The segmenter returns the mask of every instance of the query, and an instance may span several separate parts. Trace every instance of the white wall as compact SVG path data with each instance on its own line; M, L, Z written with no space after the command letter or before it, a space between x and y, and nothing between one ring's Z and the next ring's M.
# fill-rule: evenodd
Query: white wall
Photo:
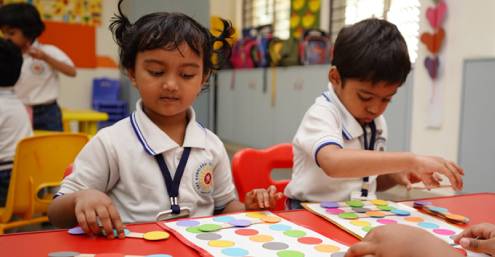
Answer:
M93 78L103 76L118 79L119 77L119 70L110 68L99 68L95 69L81 68L77 68L77 76L73 78L62 75L60 75L60 79L61 85L60 90L59 101L62 107L74 109L90 109L91 105L91 90ZM96 30L96 49L97 55L103 55L111 57L114 61L118 62L118 53L117 46L114 42L111 33L108 28L110 21L110 19L117 10L117 1L102 1L103 8L102 19L102 23Z
M495 56L495 17L494 13L495 7L495 1L491 0L463 1L446 0L448 7L448 14L444 24L446 38L440 56L440 71L437 83L442 87L444 95L442 105L443 113L442 126L438 129L427 128L428 104L431 82L423 64L424 59L428 51L420 41L418 57L414 71L413 116L411 150L416 153L438 155L453 160L457 160L458 153L460 114L462 86L462 76L463 62L465 58ZM433 5L431 0L422 0L421 21L420 31L423 32L430 28L424 14L427 8Z

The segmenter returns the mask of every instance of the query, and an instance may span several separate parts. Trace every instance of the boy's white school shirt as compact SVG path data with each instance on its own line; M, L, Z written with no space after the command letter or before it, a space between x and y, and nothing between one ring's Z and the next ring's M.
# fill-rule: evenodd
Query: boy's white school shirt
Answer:
M192 217L212 215L215 209L223 209L227 203L237 198L232 178L229 159L223 144L217 136L196 122L194 109L189 108L188 113L189 120L182 148L170 138L157 126L153 123L143 111L140 99L136 105L136 111L132 114L134 122L129 117L99 131L82 150L75 160L72 173L63 180L59 195L70 193L90 188L106 193L111 199L124 223L154 221L157 214L161 211L170 210L170 203L164 179L153 154L162 154L173 177L179 163L184 147L192 147L179 188L179 207L190 207Z
M23 53L23 63L20 77L14 88L17 95L22 102L26 105L33 105L50 103L56 100L59 94L59 72L54 69L47 63L45 61L33 58L27 53ZM61 50L55 46L42 44L37 41L35 41L32 46L38 48L55 59L71 66L75 66L74 65L70 58Z
M362 127L344 106L336 95L331 84L329 83L329 90L322 93L322 95L316 98L315 102L305 114L293 140L293 172L291 180L285 190L285 195L290 198L302 201L312 201L316 202L327 201L344 201L350 199L352 192L360 191L363 184L363 178L336 178L326 175L317 163L316 158L319 151L325 146L333 144L346 149L364 149L363 141L364 136ZM387 132L384 116L380 116L374 120L377 129L374 150L379 151L384 151ZM376 176L369 176L369 195L375 194L376 189ZM367 139L371 138L371 132L368 127Z
M32 135L32 128L30 119L29 119L27 111L25 107L15 94L13 86L4 88L0 87L0 162L12 161L14 157L17 143L24 138ZM12 168L12 164L0 165L0 170L8 170Z

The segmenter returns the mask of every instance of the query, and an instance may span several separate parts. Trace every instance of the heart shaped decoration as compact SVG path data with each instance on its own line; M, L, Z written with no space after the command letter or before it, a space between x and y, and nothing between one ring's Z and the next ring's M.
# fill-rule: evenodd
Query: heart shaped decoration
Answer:
M445 37L445 32L443 28L440 28L437 33L432 34L430 33L426 33L426 32L421 34L421 40L426 46L431 53L436 54L438 53Z
M436 30L441 24L444 20L446 15L447 10L447 6L445 2L444 1L440 1L436 7L431 7L427 9L426 14L427 19L432 27Z
M437 56L433 57L426 57L424 63L424 65L427 70L429 75L432 80L436 79L438 74L439 60Z

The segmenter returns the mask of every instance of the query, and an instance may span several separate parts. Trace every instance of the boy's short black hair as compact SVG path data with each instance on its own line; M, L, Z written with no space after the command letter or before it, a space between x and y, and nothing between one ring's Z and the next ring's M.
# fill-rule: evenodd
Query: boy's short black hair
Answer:
M20 29L23 33L26 38L27 38L32 42L41 35L45 28L45 26L36 7L30 4L26 3L16 3L12 4L8 4L0 7L0 27L7 26Z
M16 46L12 41L0 38L0 87L9 87L15 85L20 75L22 66L23 60L21 49Z
M363 81L370 81L374 84L383 81L390 83L404 83L411 68L411 64L406 43L396 26L388 21L374 18L369 18L344 28L339 32L334 46L332 63L338 70L344 84L346 79L357 79Z

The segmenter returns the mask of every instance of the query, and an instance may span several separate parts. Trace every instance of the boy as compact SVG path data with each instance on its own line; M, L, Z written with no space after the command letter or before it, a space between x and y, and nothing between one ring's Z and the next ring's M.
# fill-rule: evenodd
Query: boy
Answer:
M41 34L45 28L38 11L33 5L25 3L17 3L15 4L10 4L0 7L0 28L6 39L10 39L22 50L24 59L21 76L15 88L16 93L20 100L26 105L32 108L33 118L33 128L36 130L47 130L62 131L62 117L60 108L57 102L59 86L59 82L58 71L73 78L76 74L76 70L71 60L63 51L52 45L45 45L40 43L36 40Z
M436 172L446 175L451 182L453 189L461 190L463 170L454 163L438 157L421 156L410 153L384 153L384 145L387 135L386 124L382 115L391 99L398 89L404 82L411 68L407 47L403 38L396 26L384 20L374 19L367 19L341 30L335 42L332 64L328 75L330 83L328 91L323 93L307 111L293 140L294 154L293 178L284 192L289 198L289 208L300 208L299 201L343 201L352 198L373 198L376 190L384 190L398 184L410 187L411 183L422 181L429 188L439 185Z
M14 85L19 78L23 61L21 50L11 42L0 38L0 208L5 205L10 179L11 170L17 142L23 138L31 135L32 133L30 122L25 107L14 94Z

